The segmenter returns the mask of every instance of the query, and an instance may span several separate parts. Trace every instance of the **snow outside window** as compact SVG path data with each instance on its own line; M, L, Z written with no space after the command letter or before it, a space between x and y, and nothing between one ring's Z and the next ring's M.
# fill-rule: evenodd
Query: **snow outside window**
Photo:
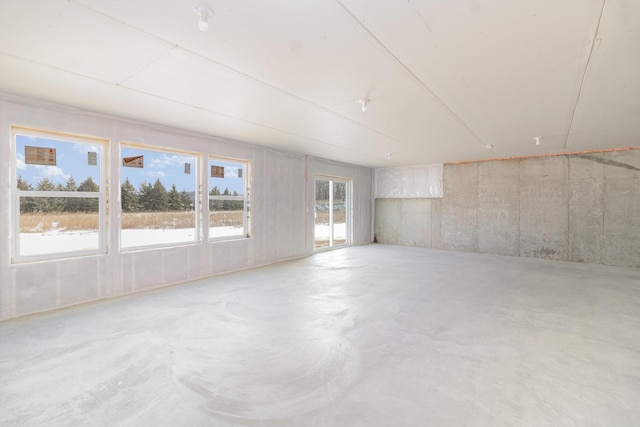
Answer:
M193 153L157 149L143 146L122 144L121 149L121 181L120 196L122 213L121 218L121 232L120 241L122 249L175 245L199 242L197 182L197 168L199 156Z
M13 186L13 262L19 262L106 253L105 225L106 205L106 170L104 154L107 144L107 140L15 127L11 127L14 157L12 170Z
M250 237L249 224L249 165L247 161L218 158L210 157L209 162L209 234L210 240L215 240L239 237Z

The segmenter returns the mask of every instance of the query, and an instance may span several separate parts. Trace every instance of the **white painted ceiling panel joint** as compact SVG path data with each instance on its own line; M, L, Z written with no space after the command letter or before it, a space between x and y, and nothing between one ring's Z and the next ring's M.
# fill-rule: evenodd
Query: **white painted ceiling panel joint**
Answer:
M607 3L607 0L603 0L597 23L593 32L593 36L590 41L590 48L587 57L574 104L566 135L564 136L563 151L566 152L570 135L572 134L574 123L580 102L582 98L582 94L591 64L592 57L596 48L598 47L600 41L599 34Z
M162 52L157 56L139 69L122 80L122 81L118 82L117 86L126 86L126 83L150 67L156 64L161 60L171 54L175 50L181 48L176 44L169 47L166 51Z
M483 138L455 111L453 107L449 105L428 85L400 58L388 47L366 26L364 22L357 18L352 11L345 6L340 0L335 0L342 8L370 37L392 60L396 64L415 81L419 84L428 95L471 134L474 138L478 140L481 145L486 144ZM424 24L426 22L423 16L417 13Z

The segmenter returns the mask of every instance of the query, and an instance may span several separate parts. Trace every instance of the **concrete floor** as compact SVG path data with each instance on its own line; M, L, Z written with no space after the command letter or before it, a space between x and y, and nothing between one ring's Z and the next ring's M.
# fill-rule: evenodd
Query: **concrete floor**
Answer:
M637 426L640 419L640 270L380 245L371 245L321 253L312 257L138 295L0 323L0 425L187 426Z

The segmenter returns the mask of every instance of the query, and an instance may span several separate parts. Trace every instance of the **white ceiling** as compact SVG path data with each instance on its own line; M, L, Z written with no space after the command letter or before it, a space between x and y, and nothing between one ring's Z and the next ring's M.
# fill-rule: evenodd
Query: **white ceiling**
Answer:
M634 0L252 0L206 0L214 11L208 32L199 32L192 0L0 0L0 91L209 134L370 167L396 166L640 146L640 1ZM358 100L369 98L368 111L363 114ZM534 137L542 137L539 147L534 143Z

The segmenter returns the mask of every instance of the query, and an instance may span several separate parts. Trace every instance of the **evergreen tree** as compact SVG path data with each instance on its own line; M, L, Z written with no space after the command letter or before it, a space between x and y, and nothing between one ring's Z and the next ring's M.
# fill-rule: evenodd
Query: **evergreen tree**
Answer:
M153 196L152 191L153 193L153 186L148 183L144 182L140 184L138 193L139 195L139 205L141 210L146 211L150 211L152 205L151 200Z
M49 213L54 211L55 207L55 202L53 198L47 197L38 197L34 199L35 207L35 211L42 213ZM55 191L55 187L54 183L44 176L36 186L36 190L41 191Z
M98 184L95 183L91 177L89 177L83 181L78 187L78 191L83 192L99 192L99 188Z
M39 183L37 185L36 189L39 191L54 191L55 187L54 183L44 176Z
M156 206L155 211L167 211L169 206L168 203L168 194L164 186L158 178L153 187L153 192L154 198L156 202Z
M79 210L86 212L98 212L98 206L99 202L98 199L92 198L87 199L80 199ZM99 192L99 187L91 177L87 177L78 187L78 192Z
M236 211L239 210L243 210L243 201L241 200L236 200L232 201L232 210ZM239 196L239 194L234 190L235 191L231 194L234 196Z
M74 178L72 177L70 177L67 181L65 186L64 187L64 191L77 191L78 187Z
M168 195L166 189L159 179L157 179L153 186L149 185L143 189L145 190L144 196L145 210L157 212L166 211L168 210ZM142 194L142 188L141 190L141 196Z
M228 200L224 200L222 206L222 210L229 211L227 210L232 210L233 202L233 201ZM228 196L232 194L230 192L227 186L224 191L222 195L224 196Z
M335 203L345 202L346 198L346 183L342 182L334 182L333 189L334 194L333 197Z
M80 210L81 206L82 200L77 198L66 198L64 201L64 212L76 212ZM70 177L67 181L65 187L64 185L63 191L76 192L78 188L74 178Z
M52 212L63 212L65 209L66 202L67 198L54 197L50 199L51 209ZM57 184L55 187L55 191L65 191L65 187L61 184Z
M182 210L193 210L194 208L194 202L192 202L191 197L189 193L183 190L180 194L182 207Z
M171 211L179 211L183 210L181 194L178 192L175 184L172 184L171 190L168 195L168 209Z
M17 181L17 186L18 190L27 191L32 191L33 189L33 187L27 181L23 180L21 176L18 176Z
M132 212L138 210L139 198L138 193L127 177L125 181L121 186L121 207L122 211L127 212Z
M209 208L211 211L215 211L220 210L223 208L223 201L221 200L210 200L209 203ZM221 195L219 188L215 185L210 192L210 195L216 196Z
M30 213L36 211L36 203L34 198L30 197L20 197L20 213ZM34 191L33 187L27 182L20 177L22 176L18 176L17 181L17 186L18 190L25 191Z
M319 201L329 201L329 181L323 180L319 180L317 181L316 182L316 200Z

